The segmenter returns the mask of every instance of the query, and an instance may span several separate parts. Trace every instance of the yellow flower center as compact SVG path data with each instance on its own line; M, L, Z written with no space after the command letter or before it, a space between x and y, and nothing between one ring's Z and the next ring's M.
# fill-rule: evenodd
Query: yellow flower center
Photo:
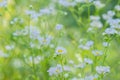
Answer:
M47 42L45 38L43 41L43 42Z
M59 53L60 51L60 53L64 51L62 50L58 50Z
M97 80L95 77L93 80Z
M56 69L56 72L59 72L59 69Z

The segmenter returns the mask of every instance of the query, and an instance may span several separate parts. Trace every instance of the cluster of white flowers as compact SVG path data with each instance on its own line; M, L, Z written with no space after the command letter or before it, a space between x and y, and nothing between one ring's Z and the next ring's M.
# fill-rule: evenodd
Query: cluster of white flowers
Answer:
M95 1L93 0L75 0L75 2L80 3L87 3Z
M116 5L115 8L115 10L120 11L120 5Z
M106 5L102 3L98 0L97 1L93 1L93 3L96 7L98 9L102 8Z
M108 23L109 20L113 19L113 17L115 14L115 12L110 10L110 11L107 12L107 14L103 14L102 16L104 20L105 19Z
M76 2L72 1L71 2L66 0L58 0L58 3L63 6L65 7L69 7L72 6L72 7L76 5Z
M108 66L97 66L96 69L97 73L102 74L104 74L110 72L110 67Z
M50 67L47 72L48 72L50 76L55 75L57 75L63 72L64 71L71 71L71 68L70 67L65 65L63 66L60 64L56 64L58 65L54 67Z
M0 57L8 57L9 55L5 53L1 50L0 51Z
M102 28L103 26L102 22L100 20L100 16L90 16L90 21L91 19L90 26L92 27L88 28L88 31L90 31L94 29L95 28Z
M22 24L24 22L22 18L19 18L15 17L14 19L10 21L11 26L12 25L16 23L18 23Z
M98 75L96 74L97 75L93 75L85 76L85 78L81 78L80 80L97 80L98 79Z
M6 50L12 50L16 47L13 45L7 45L5 46Z
M113 19L113 17L115 14L116 13L112 11L108 11L107 16L105 13L103 16L104 19L106 20L110 27L106 28L104 32L103 31L103 35L107 34L109 35L113 34L111 35L116 34L120 35L119 30L120 32L120 19Z
M7 0L4 0L0 1L0 7L6 7L7 5Z
M26 63L32 64L35 63L33 64L38 64L45 58L41 56L33 56L35 57L31 56L27 58L25 56L26 60L25 58Z
M97 50L93 50L92 53L94 56L100 56L104 53L101 51Z
M28 15L30 15L31 19L37 20L38 18L43 16L44 15L48 15L52 14L55 15L56 13L56 11L54 7L52 6L48 6L47 8L43 8L38 11L40 12L38 12L34 10L27 10L24 12Z
M78 46L78 47L84 50L88 50L93 46L94 42L90 40L91 41L87 41L86 44L79 43L81 44Z
M89 64L93 64L93 61L92 60L88 58L84 58L84 63Z

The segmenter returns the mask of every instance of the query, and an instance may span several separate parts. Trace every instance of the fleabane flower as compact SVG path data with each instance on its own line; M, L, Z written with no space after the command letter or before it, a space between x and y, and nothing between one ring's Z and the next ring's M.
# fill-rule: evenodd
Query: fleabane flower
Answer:
M60 74L62 71L63 73L62 66L59 64L58 63L56 67L50 67L48 71L46 72L48 72L50 76Z
M120 11L120 5L116 5L115 8L115 10Z
M110 72L110 67L108 66L97 66L96 69L97 73L102 74L104 74Z
M67 52L65 48L58 46L60 47L57 47L55 51L57 55L61 54L65 54Z
M84 62L87 64L92 64L94 62L92 60L88 58L84 58Z
M49 35L45 37L39 37L38 40L41 45L49 45L52 39L52 36Z
M0 1L0 7L6 7L7 5L7 0L4 0Z
M93 50L92 53L94 56L100 56L104 53L101 51L97 50Z
M56 30L60 30L63 29L63 25L61 24L57 24L55 27Z
M98 9L102 8L106 5L102 3L98 0L99 1L94 1L93 3L96 7Z
M98 79L98 75L96 75L98 74L94 75L84 76L86 77L82 80L97 80Z
M110 35L117 34L117 30L113 28L107 28L103 34L104 36L105 34Z

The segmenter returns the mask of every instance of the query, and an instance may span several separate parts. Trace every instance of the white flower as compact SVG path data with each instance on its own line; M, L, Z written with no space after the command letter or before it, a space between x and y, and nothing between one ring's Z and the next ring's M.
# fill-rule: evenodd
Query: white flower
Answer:
M110 72L110 67L108 66L97 66L96 69L97 73L102 74L104 74Z
M93 3L96 7L97 8L99 9L104 7L106 5L104 4L99 1L94 1Z
M14 49L14 45L7 45L5 46L6 50L10 50Z
M89 50L92 46L94 43L94 42L90 40L91 41L87 41L86 44L81 44L77 47L84 49L85 50Z
M107 35L115 34L118 32L113 28L107 28L103 34L109 34Z
M107 42L103 42L103 46L105 47L109 46L109 43Z
M62 47L58 46L60 47L57 47L55 51L57 55L61 54L65 54L66 53L66 49Z
M120 11L120 5L116 5L115 8L115 10Z
M94 21L99 20L100 20L100 16L90 16L90 20L92 21L96 20Z
M81 63L77 65L74 65L75 68L83 68L87 65L85 63Z
M26 59L27 64L28 63L31 63L31 65L34 61L34 64L37 64L41 62L44 58L41 56L36 56L34 57L30 56L30 57Z
M90 26L96 28L94 27L98 28L102 28L103 26L103 24L99 21L92 21L90 24Z
M115 12L113 11L108 11L107 14L104 14L102 15L103 19L107 20L107 21L111 19L112 19L115 14Z
M76 2L70 2L66 0L58 0L58 3L63 6L65 7L69 7L72 6L72 7L76 5Z
M4 53L4 52L0 50L0 57L8 57L9 55Z
M55 28L57 29L55 30L59 30L63 29L63 25L61 24L57 24Z
M98 77L98 75L92 75L88 76L85 76L84 80L96 80Z
M15 68L19 68L23 66L23 64L21 60L19 59L13 59L13 65Z
M94 56L100 56L104 53L101 51L97 50L93 50L92 53Z
M94 62L92 60L88 58L84 58L84 62L87 64L92 64Z
M43 37L39 37L38 39L40 44L43 45L49 45L52 39L52 37L48 35L49 36Z
M0 7L6 7L7 5L7 0L4 0L0 1Z
M63 73L62 66L59 64L58 63L56 67L50 67L48 71L46 72L48 72L50 76L60 74L62 71Z
M97 28L102 28L103 26L102 22L100 21L100 17L98 16L90 16L90 21L91 19L90 26L94 28L96 27Z

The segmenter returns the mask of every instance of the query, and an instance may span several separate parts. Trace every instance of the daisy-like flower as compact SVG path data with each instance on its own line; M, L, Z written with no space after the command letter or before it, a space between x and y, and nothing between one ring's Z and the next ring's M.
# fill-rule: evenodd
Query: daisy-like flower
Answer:
M87 64L92 64L94 62L92 60L88 58L84 58L84 62Z
M13 45L7 45L5 46L6 50L10 50L14 49L15 46Z
M65 48L58 46L60 47L57 47L55 51L57 55L61 54L65 54L67 52Z
M105 47L109 46L109 43L107 42L103 42L103 46Z
M7 0L4 0L0 1L0 7L6 7L7 5Z
M102 8L106 5L102 3L98 0L99 1L94 1L93 3L96 7L98 9Z
M8 57L9 55L4 53L4 52L0 50L0 57Z
M104 53L101 51L97 50L93 50L92 53L94 56L100 56Z
M55 30L59 30L63 29L63 25L61 24L57 24L55 28L57 29Z
M48 72L50 76L60 74L62 71L63 73L62 66L59 64L58 63L56 67L50 67L48 71L46 72Z
M88 50L93 46L94 42L90 40L91 41L87 41L86 44L81 44L77 47L84 49L84 50Z
M39 37L38 39L41 45L49 45L52 39L53 38L49 35L45 37Z
M93 75L85 76L84 80L97 80L98 76L97 74L95 75Z
M97 73L102 74L104 74L110 72L110 67L108 66L97 66L96 69Z
M106 34L110 35L115 34L117 34L117 31L113 28L107 28L103 34L103 35Z
M120 5L116 5L115 8L115 10L120 11Z

